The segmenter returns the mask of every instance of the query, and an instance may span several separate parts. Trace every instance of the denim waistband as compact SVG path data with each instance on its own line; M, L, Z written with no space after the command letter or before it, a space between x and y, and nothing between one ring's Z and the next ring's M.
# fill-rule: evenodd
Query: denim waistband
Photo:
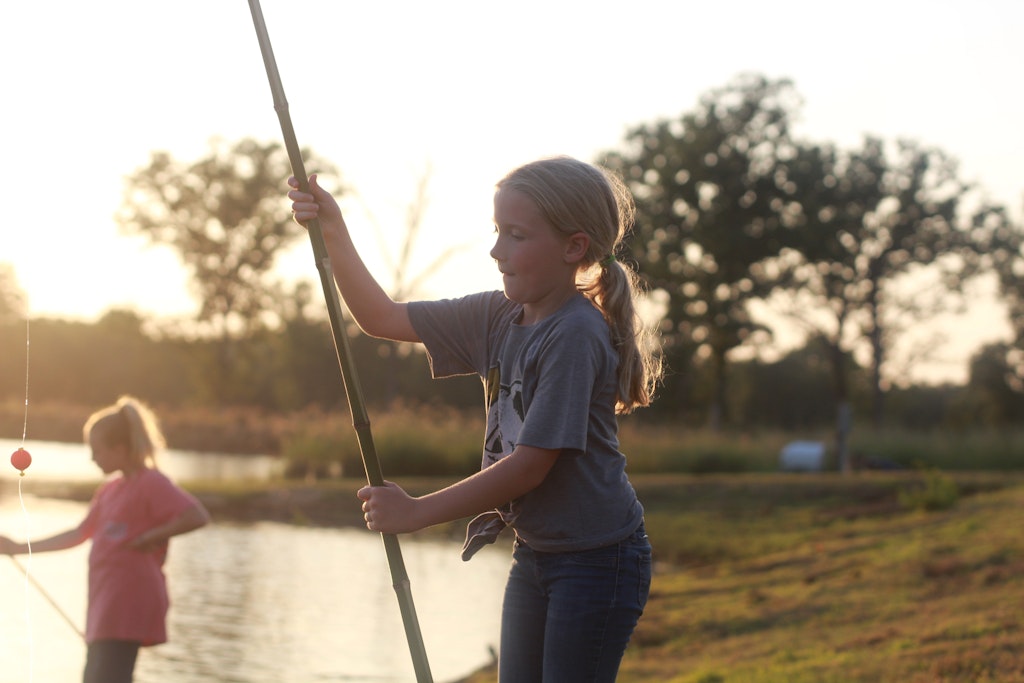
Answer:
M584 552L587 550L593 550L603 547L608 547L625 542L636 542L648 540L648 535L645 528L645 523L642 518L639 524L630 534L617 541L603 545L570 552ZM532 547L517 533L515 533L515 542L520 545L528 548Z

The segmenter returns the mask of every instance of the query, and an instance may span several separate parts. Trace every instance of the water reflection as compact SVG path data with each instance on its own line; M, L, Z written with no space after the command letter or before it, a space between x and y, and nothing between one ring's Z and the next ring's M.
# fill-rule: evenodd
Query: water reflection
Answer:
M264 481L279 475L283 466L278 457L257 455L229 455L169 449L159 455L159 466L169 476L179 482L202 480L239 480L243 479ZM26 477L50 481L90 482L102 480L103 474L93 462L88 447L80 443L30 441L25 444L32 456L32 463L26 471ZM0 439L0 452L3 456L3 462L0 468L0 480L16 481L19 472L9 465L9 455L21 445L21 440Z
M275 523L221 524L215 522L203 530L173 540L166 568L172 597L168 644L143 650L137 668L136 682L308 683L318 681L415 681L398 604L379 535L358 530L306 528ZM469 564L460 561L457 544L402 536L402 548L434 680L451 682L485 663L497 642L501 595L508 564L508 545L485 548ZM0 560L0 683L79 681L85 657L81 639L5 557ZM84 621L87 545L72 550L32 556L29 570L71 620L82 626ZM77 524L85 513L85 504L24 496L25 517L16 494L0 493L0 533L38 538ZM30 477L41 472L30 468L22 490L30 490Z
M168 563L175 599L170 642L139 667L139 680L279 682L284 681L411 681L415 679L398 606L379 536L354 530L307 529L266 523L246 526L219 526L181 539ZM456 679L487 660L487 646L496 644L501 592L508 556L500 550L489 554L478 567L460 561L455 544L403 540L403 553L411 578L418 615L434 676L439 681Z

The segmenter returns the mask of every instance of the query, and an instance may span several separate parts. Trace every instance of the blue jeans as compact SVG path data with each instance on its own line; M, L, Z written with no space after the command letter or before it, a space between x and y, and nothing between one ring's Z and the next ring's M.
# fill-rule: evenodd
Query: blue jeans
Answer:
M615 681L622 656L648 598L651 580L651 547L642 523L631 536L614 545L578 552L550 553L535 551L517 538L503 604L499 661L499 683L611 683Z

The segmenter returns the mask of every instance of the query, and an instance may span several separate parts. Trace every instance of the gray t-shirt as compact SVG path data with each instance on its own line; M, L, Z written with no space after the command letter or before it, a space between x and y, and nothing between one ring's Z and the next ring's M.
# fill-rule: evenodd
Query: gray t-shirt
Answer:
M618 542L634 531L643 519L643 509L625 473L626 458L619 450L615 412L617 354L611 344L609 329L599 310L584 296L578 293L557 312L529 327L517 324L523 309L498 291L439 301L410 303L409 316L428 353L434 378L477 373L484 382L487 420L482 469L511 453L518 444L562 451L556 463L540 486L500 510L502 518L529 547L545 552L585 550Z

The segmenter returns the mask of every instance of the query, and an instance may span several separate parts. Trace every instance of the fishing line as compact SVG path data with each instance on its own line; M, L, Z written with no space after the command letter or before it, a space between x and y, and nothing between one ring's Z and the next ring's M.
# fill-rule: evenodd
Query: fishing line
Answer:
M11 561L24 573L25 609L24 614L29 655L29 681L34 681L34 642L31 611L30 606L30 585L35 582L30 573L32 562L32 550L30 534L30 518L24 499L22 484L25 474L25 470L31 463L31 456L25 448L27 433L29 407L30 329L30 317L26 315L25 336L26 340L25 359L25 392L23 429L21 445L11 456L11 462L14 467L19 470L18 485L18 496L24 527L24 533L28 555L27 563L24 567L11 555Z
M18 489L18 495L25 527L25 535L28 552L28 559L26 566L22 566L12 554L9 559L24 573L24 588L25 606L24 615L28 645L29 682L34 681L34 642L30 603L30 585L33 581L30 574L32 559L31 542L29 538L29 517L22 493L21 481L24 475L23 470L19 476Z
M24 410L23 431L21 443L23 449L26 441L28 420L29 392L29 378L30 356L30 319L26 314L25 327L26 348L25 355L25 389Z

